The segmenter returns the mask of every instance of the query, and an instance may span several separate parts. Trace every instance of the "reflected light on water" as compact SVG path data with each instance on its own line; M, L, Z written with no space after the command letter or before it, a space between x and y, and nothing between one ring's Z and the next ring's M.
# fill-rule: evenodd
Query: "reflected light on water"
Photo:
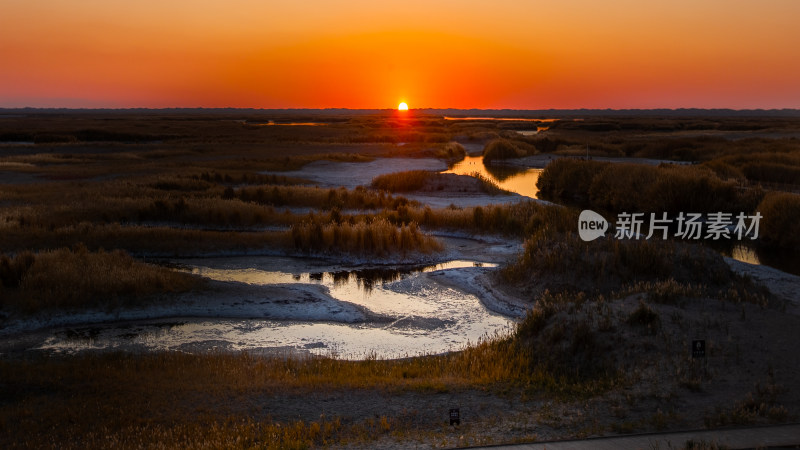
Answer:
M523 169L507 166L494 166L488 167L483 164L483 156L472 157L468 156L443 173L451 173L461 175L471 175L476 172L493 181L502 188L509 191L532 198L538 198L538 190L536 184L543 169Z

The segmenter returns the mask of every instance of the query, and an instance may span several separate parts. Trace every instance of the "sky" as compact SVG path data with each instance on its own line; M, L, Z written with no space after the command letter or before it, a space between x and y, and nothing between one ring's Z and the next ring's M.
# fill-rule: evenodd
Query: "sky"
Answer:
M559 109L586 108L800 108L800 0L546 0L497 0L493 1L409 0L272 1L258 0L0 0L0 107L110 107L393 108L406 101L410 108Z

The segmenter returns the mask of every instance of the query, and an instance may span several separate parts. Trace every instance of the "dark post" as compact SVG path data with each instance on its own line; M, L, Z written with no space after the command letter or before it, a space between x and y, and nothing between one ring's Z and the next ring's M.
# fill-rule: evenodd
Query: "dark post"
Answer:
M449 410L449 422L451 426L455 424L460 426L460 414L459 409L455 408Z
M705 350L706 348L705 344L705 340L693 340L691 349L693 358L706 358Z

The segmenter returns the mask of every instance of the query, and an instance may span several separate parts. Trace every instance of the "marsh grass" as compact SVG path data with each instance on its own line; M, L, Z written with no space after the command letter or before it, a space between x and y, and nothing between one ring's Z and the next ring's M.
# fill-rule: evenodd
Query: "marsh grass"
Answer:
M235 199L200 199L185 201L177 200L162 200L149 204L138 201L99 201L82 209L75 204L53 209L24 207L7 210L5 217L0 217L0 245L8 251L70 247L84 241L90 249L119 248L137 254L178 255L185 254L192 255L225 251L261 251L266 248L291 250L298 249L289 229L299 226L323 228L331 224L354 226L375 221L388 221L396 227L418 224L428 230L452 230L520 236L529 235L541 229L572 230L577 219L576 213L568 208L543 206L533 202L523 202L507 205L491 205L487 207L431 209L402 204L395 209L386 209L369 213L343 213L336 207L327 212L294 213ZM143 210L135 214L138 220L150 219L150 223L105 221L115 218L121 219L139 208ZM211 224L226 227L242 226L253 228L234 229L203 229ZM262 226L277 226L286 230L263 230ZM308 248L309 239L300 247Z
M423 253L427 254L443 250L442 245L435 239L422 233L414 222L408 225L396 226L388 221L380 219L369 222L361 222L354 224L346 223L302 223L291 228L291 236L295 249L306 252L341 253L376 256L384 256L390 254L400 254L405 255L412 252Z
M762 239L766 245L778 248L800 250L800 195L788 193L769 192L756 209L764 216L760 223Z
M584 201L589 199L589 191L592 185L592 180L604 170L610 163L595 162L576 159L559 158L551 162L540 174L537 183L537 187L542 195L557 199L566 199Z
M721 211L736 213L743 212L748 213L754 210L765 193L759 189L743 189L734 181L723 181L711 170L703 167L663 165L657 167L639 164L617 164L563 158L550 163L540 176L537 185L543 195L548 198L564 200L577 200L586 205L616 213L627 211L677 214L679 212L697 212L704 213Z
M489 142L485 147L483 152L484 162L489 163L494 161L522 157L528 154L526 151L520 148L519 144L507 139L496 139Z
M269 205L277 207L288 206L311 207L322 209L373 209L394 208L411 203L408 199L400 196L396 197L360 187L350 190L343 188L322 189L317 187L299 186L266 186L262 187L248 187L235 190L233 196L243 201Z
M526 241L524 251L517 261L503 268L500 273L504 280L532 288L531 280L537 280L537 289L584 291L591 294L601 293L606 295L627 286L653 286L646 283L657 283L665 298L678 295L681 291L671 292L671 282L681 286L704 285L712 292L727 290L730 285L740 281L747 284L746 280L734 274L719 254L703 246L665 241L643 240L624 240L601 238L587 243L571 233L548 232L535 235ZM742 289L747 290L743 284Z
M126 253L119 250L108 252L102 250L91 252L80 244L73 249L65 248L37 253L23 252L11 257L4 255L0 256L0 277L2 281L3 301L2 305L26 313L31 313L55 309L71 309L121 304L125 305L138 304L151 300L154 295L188 291L200 287L201 283L199 279L188 274L175 272L165 268L139 262Z
M70 247L83 243L91 250L108 249L122 249L137 255L148 255L171 256L213 254L221 252L230 252L263 251L268 248L290 248L289 233L284 231L269 232L261 231L223 231L179 228L167 226L147 226L139 225L127 226L116 223L104 224L95 224L87 222L80 222L55 228L47 226L3 227L0 241L3 249L14 250L36 249L41 250L64 247Z
M478 181L475 185L473 180L452 174L445 174L422 170L415 170L379 175L372 180L371 187L383 191L394 192L409 192L425 190L448 191L452 190L461 191L477 191L491 195L509 195L509 192L501 188L493 181L478 172L468 175ZM468 181L465 186L464 180Z
M388 192L408 192L422 189L428 181L436 175L434 172L423 170L413 170L380 175L374 178L371 183L371 187Z
M427 228L476 232L525 237L546 229L552 229L562 231L573 230L577 221L577 214L574 210L558 206L545 206L533 201L522 201L517 203L459 208L432 209L428 207L420 208L400 208L396 211L386 212L388 219L396 223L406 223L415 222Z
M480 182L481 190L485 193L491 195L510 195L511 192L501 188L497 183L481 173L476 171L470 174L471 177L476 178Z
M306 186L260 185L235 188L189 177L146 177L140 180L112 181L98 184L58 183L20 187L14 186L0 191L0 199L6 201L6 206L0 209L0 226L18 226L22 228L41 227L53 230L84 222L100 224L120 223L125 225L144 224L238 227L289 226L300 222L305 214L287 212L275 208L354 209L369 209L397 208L402 205L418 205L400 196L394 196L364 188L348 189L328 189Z

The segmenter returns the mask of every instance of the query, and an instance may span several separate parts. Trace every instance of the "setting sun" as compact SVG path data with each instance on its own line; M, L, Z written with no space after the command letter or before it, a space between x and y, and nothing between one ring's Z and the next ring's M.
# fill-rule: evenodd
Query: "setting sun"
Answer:
M398 110L405 111L409 110L408 109L408 105L404 102L401 102L398 106Z

